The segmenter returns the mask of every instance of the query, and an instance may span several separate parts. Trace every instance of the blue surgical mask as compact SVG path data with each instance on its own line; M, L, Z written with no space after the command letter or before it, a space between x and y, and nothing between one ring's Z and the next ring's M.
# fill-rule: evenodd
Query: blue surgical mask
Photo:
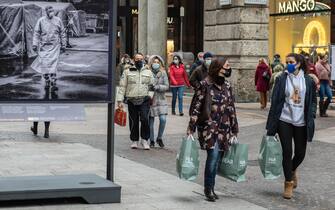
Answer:
M160 69L160 64L158 63L153 63L152 65L152 69L157 71L158 70Z
M293 73L295 72L296 68L296 64L287 64L287 68L288 72L292 74Z

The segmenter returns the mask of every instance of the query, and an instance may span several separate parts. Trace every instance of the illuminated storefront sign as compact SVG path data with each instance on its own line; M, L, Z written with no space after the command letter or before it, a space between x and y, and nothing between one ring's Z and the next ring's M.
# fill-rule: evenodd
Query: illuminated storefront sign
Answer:
M289 1L279 2L279 13L293 13L300 12L313 11L315 8L316 4L315 0L292 0L294 1Z

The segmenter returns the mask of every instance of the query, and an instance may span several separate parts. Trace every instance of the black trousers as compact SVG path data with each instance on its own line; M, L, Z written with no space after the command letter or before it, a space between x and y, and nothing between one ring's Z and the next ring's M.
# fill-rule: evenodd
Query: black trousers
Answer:
M279 129L278 133L280 138L281 143L283 152L283 168L286 181L292 181L292 176L293 176L292 172L296 170L303 161L305 157L307 145L307 139L306 126L302 127L298 127L288 123L280 121L279 125ZM292 158L293 147L292 144L292 138L294 141L294 157Z
M149 100L145 100L141 105L134 105L132 102L128 101L129 122L130 130L130 137L131 141L139 141L140 136L139 125L140 127L139 122L141 122L141 138L145 140L149 140L150 136L149 113L150 115L150 102Z

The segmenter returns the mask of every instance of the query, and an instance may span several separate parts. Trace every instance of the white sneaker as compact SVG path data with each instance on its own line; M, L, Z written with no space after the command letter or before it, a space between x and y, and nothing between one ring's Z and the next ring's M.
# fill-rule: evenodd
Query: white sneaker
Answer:
M142 145L145 151L146 150L150 150L150 147L147 140L142 140Z
M138 147L138 141L134 141L131 146L131 149L137 149Z

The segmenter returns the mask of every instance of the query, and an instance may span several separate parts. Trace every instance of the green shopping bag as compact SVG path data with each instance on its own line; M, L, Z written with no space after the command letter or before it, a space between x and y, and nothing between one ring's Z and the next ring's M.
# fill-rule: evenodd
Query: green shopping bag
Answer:
M178 175L181 179L189 181L192 181L196 179L198 175L199 167L199 149L197 145L197 143L192 135L191 135L186 138L183 138L182 143L179 154L177 155L176 162L176 167Z
M229 151L225 153L220 165L219 168L218 174L226 178L236 182L241 182L246 181L246 178L245 173L247 168L248 156L248 145L244 144L240 144L237 142L236 144L232 144L230 147Z
M272 136L268 136L264 135L262 141L258 159L261 171L265 179L271 180L276 179L280 177L282 173L282 150L280 142L278 137Z

